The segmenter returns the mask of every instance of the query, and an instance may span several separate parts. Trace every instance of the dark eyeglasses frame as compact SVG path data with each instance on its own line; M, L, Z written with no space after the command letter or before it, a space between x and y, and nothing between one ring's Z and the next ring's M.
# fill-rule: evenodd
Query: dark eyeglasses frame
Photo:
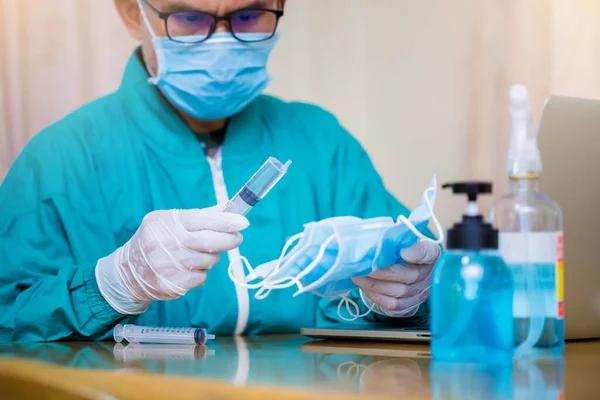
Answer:
M277 30L280 18L283 17L284 13L283 9L279 10L260 8L249 8L238 10L224 16L220 16L202 11L197 11L212 17L214 21L212 28L205 38L199 41L195 41L191 42L178 40L174 38L169 34L168 25L168 20L171 15L182 13L186 11L168 12L162 12L154 7L148 0L140 0L145 5L160 19L164 21L165 30L169 39L176 42L194 44L201 43L209 39L215 32L220 21L226 21L229 27L229 31L235 39L241 42L254 43L265 41L271 39L275 34ZM231 27L231 19L239 14L248 11L255 11L272 12L276 17L276 22L273 31L269 36L259 40L244 40L237 36ZM191 13L195 11L187 11Z

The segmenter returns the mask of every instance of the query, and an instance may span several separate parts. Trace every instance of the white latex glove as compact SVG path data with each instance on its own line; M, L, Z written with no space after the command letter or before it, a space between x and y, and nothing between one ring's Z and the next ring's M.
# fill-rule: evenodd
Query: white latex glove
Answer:
M409 317L415 315L420 305L428 299L430 292L430 279L434 265L441 254L441 249L437 244L427 241L419 241L415 245L401 251L401 258L410 264L398 265L378 270L366 277L353 278L354 283L360 288L361 299L368 308L374 305L373 312L392 317Z
M101 294L114 309L123 314L139 314L145 311L153 300L172 300L184 295L190 290L202 285L206 279L208 270L219 262L221 253L238 247L242 242L242 235L238 232L250 226L248 220L243 216L223 212L217 207L198 210L176 210L151 212L144 218L141 225L130 241L109 256L98 261L96 268L96 277Z

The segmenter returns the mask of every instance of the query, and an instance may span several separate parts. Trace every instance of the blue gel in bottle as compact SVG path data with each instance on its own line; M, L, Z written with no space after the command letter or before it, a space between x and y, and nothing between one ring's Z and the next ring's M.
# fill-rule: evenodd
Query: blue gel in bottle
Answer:
M477 205L477 196L482 193L492 193L492 183L468 182L445 185L444 188L451 187L455 193L466 193L469 199L468 209L461 222L448 231L448 250L437 263L434 270L431 294L431 350L434 359L440 361L502 363L511 362L514 350L514 329L512 312L513 304L513 284L511 272L498 252L498 232L489 224L484 222Z

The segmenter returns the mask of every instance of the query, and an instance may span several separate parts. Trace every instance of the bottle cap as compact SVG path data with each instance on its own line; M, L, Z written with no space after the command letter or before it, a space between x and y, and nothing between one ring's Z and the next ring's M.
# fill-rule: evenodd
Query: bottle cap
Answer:
M447 249L469 249L473 250L490 249L498 249L498 232L491 224L484 222L483 218L479 211L477 199L480 194L492 194L492 183L488 182L458 182L449 184L443 185L443 189L451 188L454 194L466 194L469 202L466 212L460 223L454 224L452 228L448 230L447 239Z

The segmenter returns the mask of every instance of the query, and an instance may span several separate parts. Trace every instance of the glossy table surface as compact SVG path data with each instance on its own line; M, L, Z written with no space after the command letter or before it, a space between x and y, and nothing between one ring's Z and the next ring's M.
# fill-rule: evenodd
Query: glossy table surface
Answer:
M428 347L424 345L390 343L317 341L297 336L265 336L256 338L221 337L205 346L171 345L123 345L110 342L86 343L0 344L0 372L21 373L40 378L53 376L58 380L71 382L120 398L198 398L200 392L206 398L237 398L241 395L251 398L344 398L351 397L404 399L453 398L591 399L600 398L600 341L568 343L564 358L520 361L507 366L437 364L431 360Z

